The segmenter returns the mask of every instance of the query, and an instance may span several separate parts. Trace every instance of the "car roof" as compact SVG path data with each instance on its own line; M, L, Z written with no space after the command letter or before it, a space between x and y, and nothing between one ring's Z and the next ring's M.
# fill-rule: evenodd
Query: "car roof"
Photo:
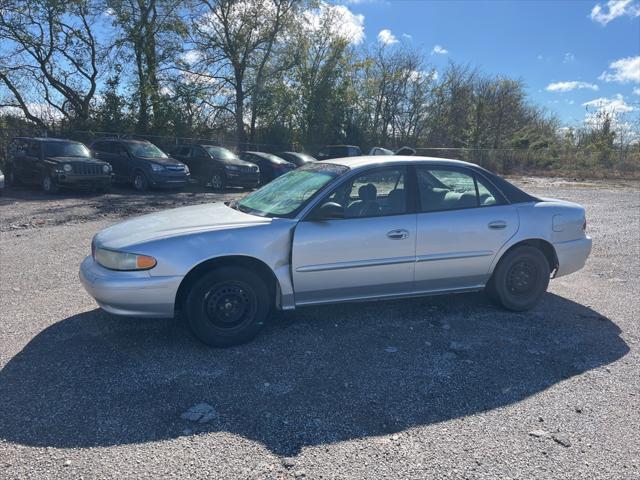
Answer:
M147 140L131 139L109 138L100 138L102 139L97 139L92 143L103 142L115 142L134 143L151 143L151 142Z
M354 169L370 165L389 165L402 164L407 162L428 164L444 166L473 167L478 169L478 166L468 162L457 160L435 157L413 156L391 155L368 155L364 156L356 156L323 160L320 162L327 163L332 163L342 165Z
M21 136L17 137L14 137L14 140L25 140L41 142L52 142L83 143L75 140L57 138L39 137L34 137Z

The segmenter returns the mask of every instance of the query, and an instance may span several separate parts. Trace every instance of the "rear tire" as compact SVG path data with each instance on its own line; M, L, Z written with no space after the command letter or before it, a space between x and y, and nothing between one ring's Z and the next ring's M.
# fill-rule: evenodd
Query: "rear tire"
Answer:
M185 310L188 323L195 336L205 344L216 347L227 347L241 344L249 341L255 337L265 325L271 304L268 289L262 278L252 271L239 267L220 267L204 275L193 284L187 296Z
M486 290L489 297L507 309L513 311L524 311L533 308L539 301L547 289L550 277L550 268L547 260L543 253L535 247L527 246L522 246L509 251L499 262L487 286Z

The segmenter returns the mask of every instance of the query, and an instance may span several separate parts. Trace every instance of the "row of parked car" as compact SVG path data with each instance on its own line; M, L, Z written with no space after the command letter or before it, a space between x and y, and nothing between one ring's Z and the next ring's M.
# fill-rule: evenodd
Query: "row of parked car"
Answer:
M89 148L80 142L64 139L17 137L9 144L6 171L7 183L12 184L24 184L39 185L46 193L54 193L61 187L87 187L104 192L110 190L112 182L130 184L138 191L166 187L180 188L195 180L216 190L221 190L229 186L255 188L306 163L316 161L314 157L304 153L294 152L281 152L276 155L262 152L246 151L236 154L230 150L219 146L204 144L179 145L165 152L149 141L144 140L109 138L94 141ZM360 148L352 146L329 146L318 152L318 159L325 159L361 155Z

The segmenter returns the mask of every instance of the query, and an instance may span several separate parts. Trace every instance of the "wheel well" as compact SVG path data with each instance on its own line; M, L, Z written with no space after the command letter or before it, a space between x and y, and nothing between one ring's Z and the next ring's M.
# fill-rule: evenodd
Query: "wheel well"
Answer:
M501 258L502 258L510 251L521 246L530 246L539 249L544 255L549 265L550 272L554 273L558 269L559 263L555 249L552 244L545 240L541 239L528 239L519 242L513 245L506 251L504 253Z
M181 282L176 295L175 306L175 310L181 310L190 288L201 276L214 269L225 266L243 267L256 273L263 279L270 293L270 297L275 303L278 286L277 279L271 268L261 261L252 257L242 256L227 256L212 259L202 262L190 270Z

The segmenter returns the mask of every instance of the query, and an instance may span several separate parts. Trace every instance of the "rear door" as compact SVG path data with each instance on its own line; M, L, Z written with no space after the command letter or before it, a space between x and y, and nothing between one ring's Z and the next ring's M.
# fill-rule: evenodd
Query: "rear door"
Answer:
M417 219L416 263L415 278L417 291L431 291L482 287L488 279L490 266L499 250L519 229L519 218L515 207L509 204L493 186L470 169L421 166L416 166L419 197L419 211Z
M408 169L404 166L373 169L355 176L345 182L319 203L334 202L342 207L345 218L330 220L314 220L314 211L296 226L293 242L292 265L296 304L310 304L362 298L390 296L410 292L413 287L416 229L416 213L408 213L407 190L405 186Z

